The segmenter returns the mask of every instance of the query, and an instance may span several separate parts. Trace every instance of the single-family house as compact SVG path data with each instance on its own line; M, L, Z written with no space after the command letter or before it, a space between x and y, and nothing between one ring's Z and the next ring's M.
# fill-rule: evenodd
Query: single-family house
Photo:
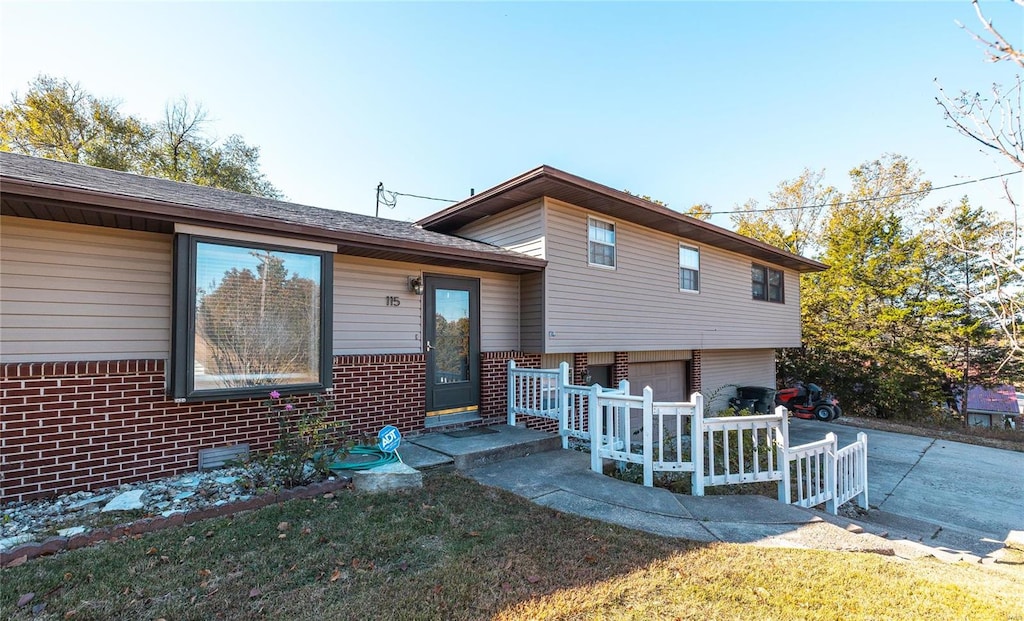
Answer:
M1018 419L1024 418L1024 401L1019 398L1020 393L1011 385L1002 385L991 388L986 388L982 386L971 386L968 392L966 413L967 417L967 425L971 426L1005 428L1016 428Z
M243 444L265 451L277 435L277 423L264 403L271 389L309 401L318 393L330 393L333 418L348 421L353 432L372 432L389 423L408 433L504 421L507 364L551 367L567 360L578 380L652 386L660 400L682 399L694 390L710 393L728 384L775 385L774 349L800 344L799 275L825 266L636 197L549 167L539 167L413 224L302 205L154 178L0 152L0 501L22 499L170 475L197 468L199 450Z

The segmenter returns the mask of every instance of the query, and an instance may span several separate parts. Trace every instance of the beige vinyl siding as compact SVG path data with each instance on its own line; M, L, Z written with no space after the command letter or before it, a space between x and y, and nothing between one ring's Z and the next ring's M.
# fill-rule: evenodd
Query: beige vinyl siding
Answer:
M535 353L542 352L544 347L544 282L545 276L543 272L523 274L520 278L520 339L522 350L529 353Z
M629 363L673 361L678 360L683 361L692 359L692 352L689 350L671 350L667 351L651 351L629 352Z
M545 258L545 239L543 209L543 202L538 200L469 224L456 231L456 235L491 244L539 258Z
M701 352L701 391L706 399L714 399L710 410L715 413L727 406L728 399L737 395L734 386L757 386L776 387L775 353L774 349L753 349L751 350L706 350Z
M80 361L150 358L165 359L169 357L172 262L172 237L167 235L3 216L0 223L0 362Z
M751 300L750 258L616 220L616 269L587 266L587 211L555 200L545 199L548 265L545 277L545 353L584 351L632 351L751 348L796 346L800 345L799 280L797 273L785 269L785 305ZM700 292L678 290L678 249L680 241L700 248Z
M541 359L540 368L545 369L557 369L563 361L569 364L571 372L573 364L573 354L548 354L542 356Z
M335 354L408 353L423 351L422 326L423 297L408 291L408 278L426 273L480 278L481 346L482 351L518 350L519 346L519 276L443 268L424 264L405 263L336 255L334 266L334 321L333 350ZM386 298L393 295L400 300L400 306L386 306Z

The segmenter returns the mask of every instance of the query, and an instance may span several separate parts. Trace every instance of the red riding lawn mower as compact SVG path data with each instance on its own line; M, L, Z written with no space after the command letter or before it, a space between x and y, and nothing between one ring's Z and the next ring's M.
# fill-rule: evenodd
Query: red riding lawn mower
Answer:
M829 394L824 394L820 387L812 383L805 385L801 382L796 382L795 386L779 390L775 396L775 404L785 406L794 417L805 419L814 419L824 422L833 420L841 416L842 412L837 399Z

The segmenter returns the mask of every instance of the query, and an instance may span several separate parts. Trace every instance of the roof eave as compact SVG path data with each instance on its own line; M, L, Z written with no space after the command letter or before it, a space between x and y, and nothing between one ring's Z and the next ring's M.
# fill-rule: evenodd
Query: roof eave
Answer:
M82 206L92 210L177 223L205 226L215 225L232 230L297 238L338 245L338 253L366 256L379 252L416 259L441 260L451 265L480 266L496 271L519 273L542 271L547 261L524 255L503 255L486 253L464 248L451 248L408 239L400 239L357 232L332 230L252 215L222 212L195 206L25 180L0 174L0 192L5 195L29 198L67 205Z
M727 244L749 250L746 254L760 258L770 257L800 273L823 271L828 269L828 265L795 254L673 210L666 207L563 171L549 166L540 166L416 222L427 229L442 232L451 232L477 219L501 211L487 208L493 201L510 192L541 180L548 180L576 188L610 200L621 206L642 210L633 213L635 222L640 219L635 214L640 213L682 224L718 241L717 245ZM538 193L529 200L542 197L543 193ZM631 220L619 213L616 217Z

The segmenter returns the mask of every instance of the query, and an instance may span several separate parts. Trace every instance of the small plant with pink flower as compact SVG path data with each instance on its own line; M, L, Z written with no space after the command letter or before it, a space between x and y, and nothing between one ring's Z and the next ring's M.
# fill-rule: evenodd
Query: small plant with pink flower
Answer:
M275 389L264 403L278 422L279 433L271 452L257 458L265 473L265 480L260 483L291 487L303 485L327 478L331 473L329 466L347 456L352 443L347 437L345 423L329 419L334 404L324 394L316 394L312 403L305 403L293 396L283 396Z

